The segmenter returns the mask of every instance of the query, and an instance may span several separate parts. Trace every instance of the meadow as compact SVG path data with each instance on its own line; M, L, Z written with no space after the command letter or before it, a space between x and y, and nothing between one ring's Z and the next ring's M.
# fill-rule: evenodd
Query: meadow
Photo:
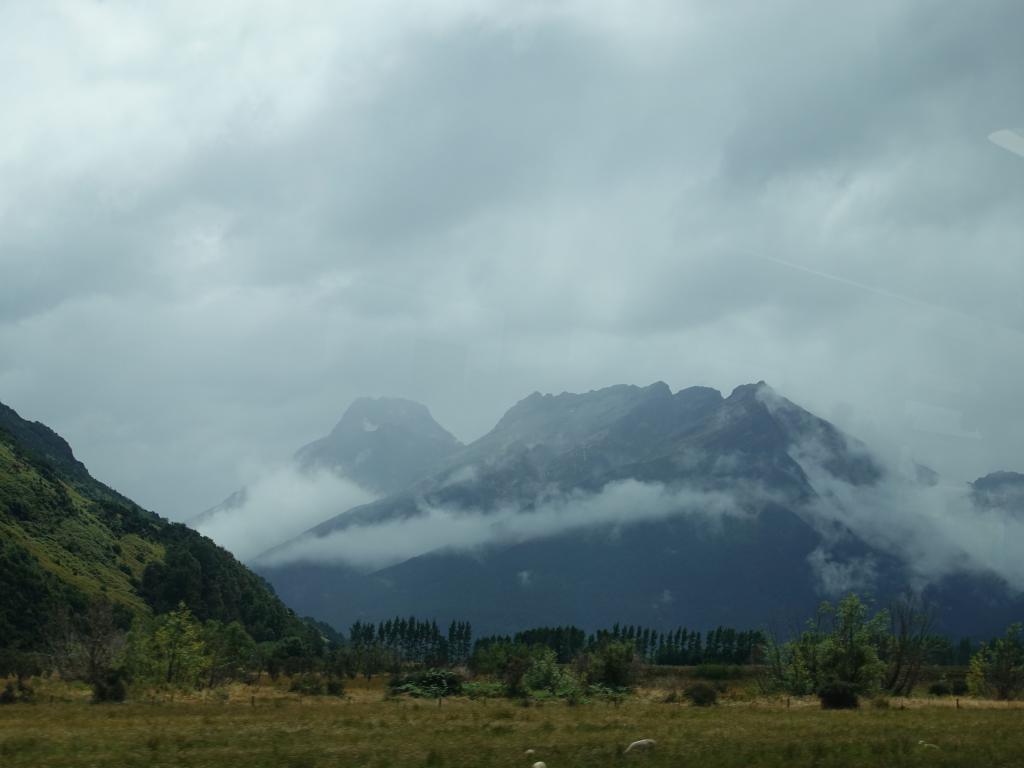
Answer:
M643 688L623 701L595 701L571 706L561 701L522 703L501 699L450 698L438 701L386 696L381 679L370 682L353 681L344 697L303 697L276 686L235 686L182 699L164 697L118 704L89 704L87 689L40 682L35 703L0 707L0 763L6 768L25 766L74 767L167 766L281 768L420 766L510 766L528 768L538 759L555 768L632 765L750 768L762 766L984 766L1024 766L1024 709L1019 704L962 700L918 698L892 700L883 708L870 701L856 711L822 711L814 700L765 699L740 693L725 695L716 707L700 708L672 699L664 688ZM653 754L623 755L624 746L639 738L653 738L659 743Z

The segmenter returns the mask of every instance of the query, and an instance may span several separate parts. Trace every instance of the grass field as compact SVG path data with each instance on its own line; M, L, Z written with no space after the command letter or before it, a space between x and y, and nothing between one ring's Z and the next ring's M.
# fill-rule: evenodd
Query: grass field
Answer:
M560 702L526 707L503 700L448 699L441 702L384 698L381 688L354 687L347 698L303 698L261 688L253 702L251 690L240 685L228 693L199 700L90 705L84 692L53 698L42 690L37 703L0 707L0 766L103 766L191 766L301 768L325 766L531 766L534 760L544 760L549 768L635 765L751 768L757 766L1024 766L1024 707L965 701L959 710L949 701L894 701L887 710L868 706L853 712L824 712L813 703L748 700L705 709L661 702L661 692L647 691L620 704L597 702L572 707ZM623 747L638 738L655 738L659 744L654 754L622 756Z

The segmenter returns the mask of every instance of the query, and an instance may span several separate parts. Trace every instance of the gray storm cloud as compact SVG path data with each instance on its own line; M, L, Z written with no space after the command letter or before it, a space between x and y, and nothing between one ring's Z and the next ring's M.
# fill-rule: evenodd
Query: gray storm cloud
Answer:
M271 463L325 430L357 395L396 395L426 402L444 425L468 443L528 391L584 391L614 383L665 380L674 388L768 379L791 399L874 443L877 434L959 483L1000 468L1024 470L1023 354L1024 161L1013 150L1024 116L1020 100L1024 6L1014 0L972 6L915 0L878 4L623 2L479 2L463 0L272 3L48 3L0 3L0 102L0 400L64 433L94 474L161 514L186 519L245 482L245 466Z

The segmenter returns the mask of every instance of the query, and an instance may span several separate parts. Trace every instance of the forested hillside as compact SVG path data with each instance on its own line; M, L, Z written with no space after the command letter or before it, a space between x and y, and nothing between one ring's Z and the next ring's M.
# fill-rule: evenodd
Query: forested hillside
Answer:
M91 603L110 601L117 622L126 628L135 616L163 613L184 602L200 620L239 621L256 641L306 634L310 631L275 595L269 585L213 542L181 524L170 523L92 478L61 437L41 423L23 420L12 409L0 404L0 648L33 649L42 647L55 618L60 614L81 615Z

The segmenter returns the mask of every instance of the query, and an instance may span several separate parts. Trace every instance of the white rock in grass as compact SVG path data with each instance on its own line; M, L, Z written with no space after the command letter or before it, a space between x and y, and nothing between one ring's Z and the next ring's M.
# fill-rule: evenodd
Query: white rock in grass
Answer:
M632 743L625 749L624 754L627 754L631 752L639 752L653 750L656 745L656 741L652 739L642 739Z

